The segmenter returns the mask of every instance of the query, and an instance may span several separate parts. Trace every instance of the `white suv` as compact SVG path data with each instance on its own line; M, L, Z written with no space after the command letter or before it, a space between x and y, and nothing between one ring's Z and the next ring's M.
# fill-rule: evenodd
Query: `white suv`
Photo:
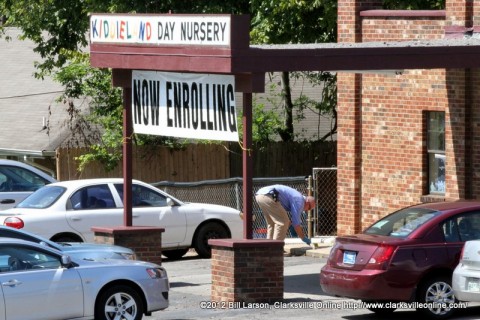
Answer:
M56 181L53 177L34 167L25 163L12 160L0 159L0 210L4 210L13 207L36 190L45 185Z

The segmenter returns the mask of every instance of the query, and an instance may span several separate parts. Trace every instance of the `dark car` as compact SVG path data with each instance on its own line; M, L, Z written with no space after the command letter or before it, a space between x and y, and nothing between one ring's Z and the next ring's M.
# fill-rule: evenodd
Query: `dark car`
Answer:
M328 294L357 299L367 302L379 302L384 304L365 305L371 310L380 314L391 312L398 308L414 308L432 318L443 319L450 317L455 310L455 297L451 286L452 274L459 261L460 254L465 240L480 239L480 201L454 201L422 204L401 209L379 220L360 234L337 237L326 264L321 270L320 283L323 291Z

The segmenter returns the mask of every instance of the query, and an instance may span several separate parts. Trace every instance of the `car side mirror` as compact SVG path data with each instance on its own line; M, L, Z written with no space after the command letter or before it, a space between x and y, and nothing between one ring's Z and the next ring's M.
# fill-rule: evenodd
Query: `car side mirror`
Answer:
M70 268L72 264L71 257L67 255L62 255L61 260L62 266L65 267Z
M166 201L167 205L170 206L174 206L175 204L175 203L171 198L167 198Z

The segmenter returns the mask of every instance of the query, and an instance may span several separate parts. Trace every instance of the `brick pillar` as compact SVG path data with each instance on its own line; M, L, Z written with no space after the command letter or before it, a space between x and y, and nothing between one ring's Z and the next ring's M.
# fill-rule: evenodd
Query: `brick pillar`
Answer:
M476 33L480 32L480 3L477 1L473 1L472 20L473 25Z
M376 0L350 0L346 1L338 1L337 17L338 33L337 42L361 42L362 37L360 12L366 10L382 9L382 1Z
M337 141L337 163L338 167L337 178L337 235L353 234L361 231L361 179L362 153L361 145L362 141L361 136L361 114L360 94L361 76L357 74L351 74L341 73L337 75L337 124L338 128Z
M357 233L361 231L361 161L362 157L361 148L361 133L361 75L344 73L338 73L337 78L337 123L338 127L337 142L337 164L338 168L337 185L337 235ZM366 10L382 9L382 1L374 0L351 0L338 2L338 42L345 42L349 43L362 42L362 20L359 12Z
M164 228L152 227L130 226L120 226L116 227L92 227L94 234L94 243L109 244L123 246L132 249L137 256L137 260L147 261L161 265L162 260L161 247L162 246L161 235L165 230Z
M447 19L445 24L448 26L471 27L473 23L472 21L473 19L474 6L475 0L446 0L445 6Z
M227 239L213 239L208 241L212 248L211 268L212 276L211 300L217 302L229 303L225 306L231 305L235 307L236 303L273 303L283 300L284 284L284 259L283 252L284 242L276 240L265 240L245 239L241 240Z
M479 20L474 16L479 13L477 7L479 6L478 1L470 0L446 0L446 12L445 35L448 38L462 38L466 33L471 31L474 26L474 20Z

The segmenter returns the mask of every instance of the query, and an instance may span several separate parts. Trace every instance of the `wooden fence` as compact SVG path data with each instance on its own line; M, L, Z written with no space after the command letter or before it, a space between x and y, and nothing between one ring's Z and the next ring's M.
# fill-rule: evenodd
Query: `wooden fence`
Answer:
M191 144L181 149L173 149L166 147L133 147L133 178L147 182L171 181L178 182L187 182L220 179L242 176L242 148L237 144ZM260 148L254 147L251 152L254 163L254 177L274 177L308 175L312 173L312 167L331 167L336 165L336 146L335 142L291 143L276 142ZM87 148L62 148L57 150L57 179L62 181L86 178L115 177L122 177L122 164L120 163L113 171L107 172L101 163L94 162L90 164L81 172L77 171L78 165L77 157L87 152Z

